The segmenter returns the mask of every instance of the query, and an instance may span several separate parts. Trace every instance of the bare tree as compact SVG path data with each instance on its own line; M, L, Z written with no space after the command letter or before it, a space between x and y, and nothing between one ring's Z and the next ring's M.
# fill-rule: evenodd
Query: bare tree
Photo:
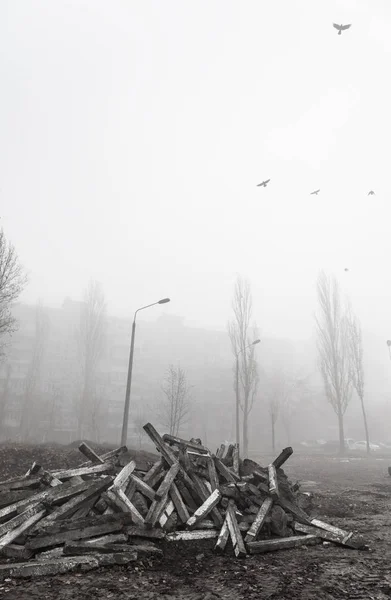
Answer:
M42 392L42 378L45 353L50 330L50 321L42 302L38 302L36 307L35 320L35 333L31 361L25 378L24 401L20 424L20 433L23 439L28 439L37 425L37 419L40 407L37 404L37 398Z
M13 316L11 311L12 305L22 292L27 282L27 278L17 256L14 246L8 242L3 231L4 230L0 230L0 339L6 334L10 334L16 330L16 320ZM4 347L0 343L0 351Z
M106 313L106 303L104 294L98 282L91 281L85 293L85 297L80 320L80 326L78 334L81 357L82 379L82 390L80 399L78 425L78 434L79 439L88 432L93 437L97 438L97 418L99 398L96 392L96 381L99 363L103 355L105 347L107 318Z
M235 400L236 442L240 444L240 408L243 413L243 455L247 457L249 444L248 427L248 420L253 406L257 391L259 379L258 368L255 358L255 343L258 332L256 326L251 323L252 315L252 296L249 282L238 276L235 284L232 305L234 317L228 324L228 331L235 360L235 373L234 378Z
M181 428L189 418L191 397L191 389L188 383L185 371L179 366L176 367L171 364L168 369L162 387L164 399L159 411L161 415L162 424L169 430L169 434L177 436Z
M347 316L347 329L349 349L350 367L350 372L352 384L360 400L364 424L367 447L367 453L370 454L370 443L367 419L364 401L364 395L365 385L363 361L363 353L362 334L360 322L350 309L349 310Z
M321 271L317 283L317 291L319 306L319 316L315 317L317 328L317 343L319 355L319 365L323 380L326 396L338 418L340 452L344 453L345 449L344 430L344 415L351 397L352 385L347 321L346 312L341 302L339 285L336 279L327 277L325 273Z

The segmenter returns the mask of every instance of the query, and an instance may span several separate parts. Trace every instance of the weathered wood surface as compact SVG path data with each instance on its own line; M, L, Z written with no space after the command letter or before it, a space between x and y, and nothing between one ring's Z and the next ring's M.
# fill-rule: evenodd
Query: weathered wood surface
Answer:
M239 529L236 517L236 507L234 501L230 500L228 506L226 515L227 523L235 555L238 559L246 556L247 552L245 547L240 529Z
M198 509L194 513L187 521L187 525L190 529L194 528L196 524L204 519L217 505L221 498L221 492L217 489L212 492L212 493Z
M136 461L132 460L125 465L117 475L114 480L113 484L116 488L121 489L125 491L126 488L136 467Z
M217 530L211 530L210 529L206 530L180 531L167 534L166 537L167 541L191 541L205 539L212 539L218 537L219 533Z
M215 547L215 551L223 553L224 552L230 535L229 530L227 518L226 518L220 531L218 537Z
M115 488L111 488L106 491L104 496L111 505L123 512L130 514L134 523L140 525L144 525L144 519L131 501L127 497L124 492L120 489Z
M311 519L311 525L330 532L338 536L345 537L349 536L349 532L345 530L339 528L322 521L314 518L315 519Z
M82 442L79 446L78 448L81 453L91 462L94 464L102 464L105 462L104 459L99 456L89 445L84 442Z
M228 482L235 482L240 480L240 477L230 469L224 464L223 464L221 460L215 456L213 457L215 465L215 466L217 470L224 479Z
M344 535L339 534L316 527L305 525L301 523L295 522L293 525L295 531L304 534L311 535L315 535L323 540L332 542L337 544L355 548L357 547L352 539L353 533L351 532Z
M190 517L190 515L177 486L173 481L169 493L170 498L174 505L177 513L180 520L183 524L187 522Z
M186 448L190 448L202 454L210 455L209 449L205 447L200 444L177 437L165 433L162 437L163 441L171 445L175 445L179 447L182 446Z
M245 539L246 543L254 541L262 528L271 509L273 505L273 499L269 497L265 499L256 516L247 534Z
M280 496L278 481L276 469L274 465L270 464L269 466L268 464L269 486L269 492L272 497L277 498Z
M10 530L1 537L0 538L0 551L18 538L22 534L27 531L38 521L45 515L46 511L45 509L39 510L38 512L34 509L30 509L26 511L24 520L20 522L18 526Z
M320 543L320 538L313 535L304 535L302 536L295 536L284 538L266 540L256 541L248 543L247 546L250 554L254 554L270 552L280 550L288 549L305 545L312 545Z
M95 465L91 467L81 467L73 469L68 469L56 471L51 472L52 475L60 480L65 479L69 479L76 476L82 476L98 474L105 474L114 473L114 465L105 462L104 464Z
M141 527L133 526L128 526L124 528L124 533L130 537L138 537L148 539L152 539L157 540L164 539L166 536L165 532L160 529L146 529Z
M140 492L146 497L150 500L153 501L160 498L157 492L140 478L133 474L130 475L131 480L135 483L136 489Z
M292 447L285 447L278 456L273 462L272 464L274 465L275 469L277 469L281 468L283 464L284 464L293 453L293 451Z
M236 475L239 475L239 445L237 442L234 446L232 457L233 459L233 470Z
M31 488L36 488L40 485L42 476L34 476L30 477L21 477L10 480L5 481L0 483L0 493L5 491L10 492L16 490L26 489Z

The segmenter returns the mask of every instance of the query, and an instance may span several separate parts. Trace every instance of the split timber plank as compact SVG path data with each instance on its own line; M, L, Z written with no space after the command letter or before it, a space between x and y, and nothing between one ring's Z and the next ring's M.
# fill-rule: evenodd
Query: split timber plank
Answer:
M226 518L221 529L214 549L218 552L224 552L230 535L229 530L228 523Z
M89 545L100 544L126 543L128 539L128 536L123 533L119 533L121 534L110 534L96 538L84 540L85 543Z
M72 469L63 470L51 472L53 476L59 479L70 479L71 477L101 474L114 473L114 466L108 462L103 464L95 465L91 467L83 467Z
M17 528L32 516L36 515L38 513L45 513L46 511L44 506L40 504L36 504L28 508L23 512L17 515L8 521L0 525L0 539L9 532Z
M218 537L219 533L217 530L212 530L209 529L207 530L180 531L167 534L166 537L167 541L191 541L205 539L212 539Z
M169 470L166 474L162 482L158 488L156 492L157 498L161 499L166 496L179 471L180 467L179 461L171 466Z
M140 525L144 525L144 519L131 501L127 497L124 492L120 489L114 488L110 488L105 494L105 496L110 503L110 504L119 509L123 512L130 514L134 523Z
M174 511L175 509L174 503L170 500L166 500L166 502L162 512L161 513L159 517L159 523L162 529L166 526L168 522L170 517Z
M40 485L42 476L37 476L35 477L27 477L29 478L22 477L6 481L0 483L0 492L5 491L9 492L11 491L32 488L36 488Z
M224 479L229 483L235 482L240 480L240 477L237 475L224 464L223 464L221 460L216 457L213 457L214 462L217 470Z
M86 503L91 497L96 496L96 498L111 485L113 480L112 477L109 476L93 482L85 491L72 498L55 510L42 521L42 525L47 525L57 520L61 520L69 518L72 515L80 508L82 504Z
M130 513L116 513L118 514L89 516L82 519L74 520L56 521L42 528L37 535L46 535L55 534L77 530L83 530L93 528L94 533L88 536L83 535L80 539L88 537L92 537L109 533L114 533L122 530L125 526L132 525L132 518ZM104 531L100 534L99 527L109 525L115 528L111 531ZM98 531L95 533L96 528Z
M212 493L198 509L194 513L187 521L187 526L191 529L193 529L197 523L203 520L217 505L221 498L221 492L217 489L212 492Z
M84 556L80 557L72 557L56 558L38 561L32 561L20 563L15 563L7 565L0 565L0 580L8 577L17 578L24 578L37 576L52 575L64 573L71 571L78 567L83 566L83 570L98 568L100 565L96 557L92 556Z
M44 560L62 557L63 555L63 546L59 547L56 547L49 550L44 551L36 553L35 554L34 556L35 560Z
M102 553L108 554L114 552L128 552L134 549L127 544L109 543L90 544L85 541L70 541L66 542L63 548L63 556L82 556L88 554Z
M281 468L282 466L288 459L293 453L293 451L292 447L285 447L277 457L272 463L276 469Z
M78 519L87 517L89 515L97 501L99 497L99 493L90 498L82 504L78 510L73 514L71 518L74 519Z
M231 499L227 509L226 518L229 531L233 546L234 552L236 557L239 558L245 557L247 553L243 540L241 532L238 525L235 512L236 510L235 504Z
M311 525L330 532L336 535L338 535L342 537L346 537L350 534L349 533L348 531L344 530L317 519L311 519Z
M275 466L271 463L269 466L268 464L269 486L269 492L271 496L275 498L277 497L278 498L280 494L279 491L278 480Z
M133 500L132 499L137 490L135 481L129 480L125 490L124 491L126 496L129 500Z
M233 470L236 475L239 475L239 445L237 442L234 446L233 453L232 458L233 456Z
M269 480L268 474L263 472L258 469L255 469L253 472L253 476L258 479L262 482L266 484L268 484Z
M216 457L221 460L224 456L225 450L225 444L221 444L219 449L218 449L216 453Z
M245 541L247 543L254 541L262 528L269 513L273 505L273 499L269 497L265 499L256 516L246 536Z
M89 445L84 442L82 442L79 446L78 448L81 453L91 462L94 464L102 464L105 462Z
M141 479L135 475L131 474L130 476L131 480L135 483L136 489L152 501L153 501L160 498L159 494L154 490L146 483Z
M210 496L210 492L205 484L204 480L198 476L192 473L191 478L194 484L196 490L201 500L202 505ZM218 529L220 529L223 523L223 518L217 508L213 507L210 512L211 518L215 524Z
M59 479L55 477L48 471L42 469L41 473L42 477L41 482L45 485L52 487L56 487L62 485L62 483Z
M312 535L305 535L301 536L295 536L284 538L256 541L248 543L247 546L250 554L255 554L275 551L276 550L281 550L288 549L305 545L313 545L318 543L321 541L319 537Z
M198 506L193 498L193 497L188 488L179 478L175 483L179 491L180 492L187 507L190 512L194 512L198 507Z
M208 519L203 519L203 520L199 522L195 525L195 529L216 529L216 527L212 520Z
M25 499L32 497L36 492L30 489L23 490L17 490L8 492L4 492L0 493L0 509Z
M24 477L25 478L29 477L33 475L36 475L41 471L42 467L40 464L35 461L34 461L31 466L25 474Z
M160 460L156 461L149 471L144 475L143 481L153 487L163 478L164 474L164 463L163 459L158 459Z
M3 548L1 552L1 555L7 558L11 558L21 560L29 560L33 556L33 552L24 545L15 544L11 543Z
M156 493L159 499L153 501L150 507L147 515L145 519L145 524L149 527L154 527L156 523L159 519L167 503L167 496L171 486L175 479L179 471L180 467L179 463L175 462L170 468L166 474Z
M136 467L136 461L132 460L125 465L117 475L114 480L114 485L115 487L124 491L127 486L132 474Z
M30 509L30 516L23 521L19 526L11 530L0 538L0 550L1 550L10 544L30 528L42 518L46 514L46 510L44 509L32 514Z
M205 447L200 444L167 434L164 434L162 437L163 441L171 445L175 445L179 447L182 446L186 448L189 448L203 454L210 455L209 449Z
M212 458L210 457L207 464L208 470L208 474L210 483L212 490L213 491L219 488L219 481L216 469L215 464Z
M127 446L122 446L118 448L108 452L101 455L100 458L102 458L104 462L106 462L116 458L125 453L128 451ZM88 466L90 463L90 461L86 461L79 465L81 467Z
M294 516L296 520L302 523L308 525L312 525L311 520L309 516L300 508L290 501L280 496L276 502L287 512L288 512Z
M170 489L169 494L172 501L175 507L177 513L180 520L183 524L187 522L190 517L189 512L184 502L176 484L173 482Z
M315 527L304 525L300 523L294 522L294 530L300 533L310 535L315 535L323 540L332 542L341 545L354 548L357 548L357 545L351 540L353 533L351 532L344 536L339 535L326 530Z

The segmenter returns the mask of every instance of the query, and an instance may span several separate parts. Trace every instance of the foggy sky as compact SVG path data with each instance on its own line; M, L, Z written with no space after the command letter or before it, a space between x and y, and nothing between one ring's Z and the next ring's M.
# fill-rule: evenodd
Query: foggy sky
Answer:
M138 307L169 295L173 301L164 310L184 316L189 323L223 329L229 316L233 283L238 272L251 280L254 298L254 314L263 335L305 338L313 332L313 313L316 307L315 282L321 268L338 275L364 328L386 338L391 337L390 214L389 150L391 135L389 70L391 49L391 6L388 0L357 1L307 0L273 2L220 0L141 0L2 0L0 7L0 221L30 274L30 283L22 300L33 302L41 296L48 305L59 305L67 295L79 299L90 278L97 278L104 287L111 313L128 316ZM353 24L339 37L331 22ZM255 185L270 176L271 183L266 190ZM308 194L321 187L318 198ZM376 196L366 196L374 188Z

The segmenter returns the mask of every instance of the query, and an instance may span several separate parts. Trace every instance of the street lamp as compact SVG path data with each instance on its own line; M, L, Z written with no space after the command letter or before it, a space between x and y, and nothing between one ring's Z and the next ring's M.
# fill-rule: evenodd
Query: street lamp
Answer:
M239 416L239 408L240 404L239 399L239 355L244 351L250 347L260 343L261 339L257 339L245 347L240 350L236 355L236 442L238 445L240 440L239 421L240 421Z
M386 342L388 347L390 358L391 360L391 340L387 340L387 342Z
M128 371L127 382L123 420L121 439L121 446L126 445L127 439L128 423L129 415L130 397L132 377L133 358L134 352L134 347L136 324L136 317L138 312L145 309L158 304L164 304L170 302L170 298L164 298L154 303L144 306L140 308L135 311L134 316L132 327L131 344L130 349Z

